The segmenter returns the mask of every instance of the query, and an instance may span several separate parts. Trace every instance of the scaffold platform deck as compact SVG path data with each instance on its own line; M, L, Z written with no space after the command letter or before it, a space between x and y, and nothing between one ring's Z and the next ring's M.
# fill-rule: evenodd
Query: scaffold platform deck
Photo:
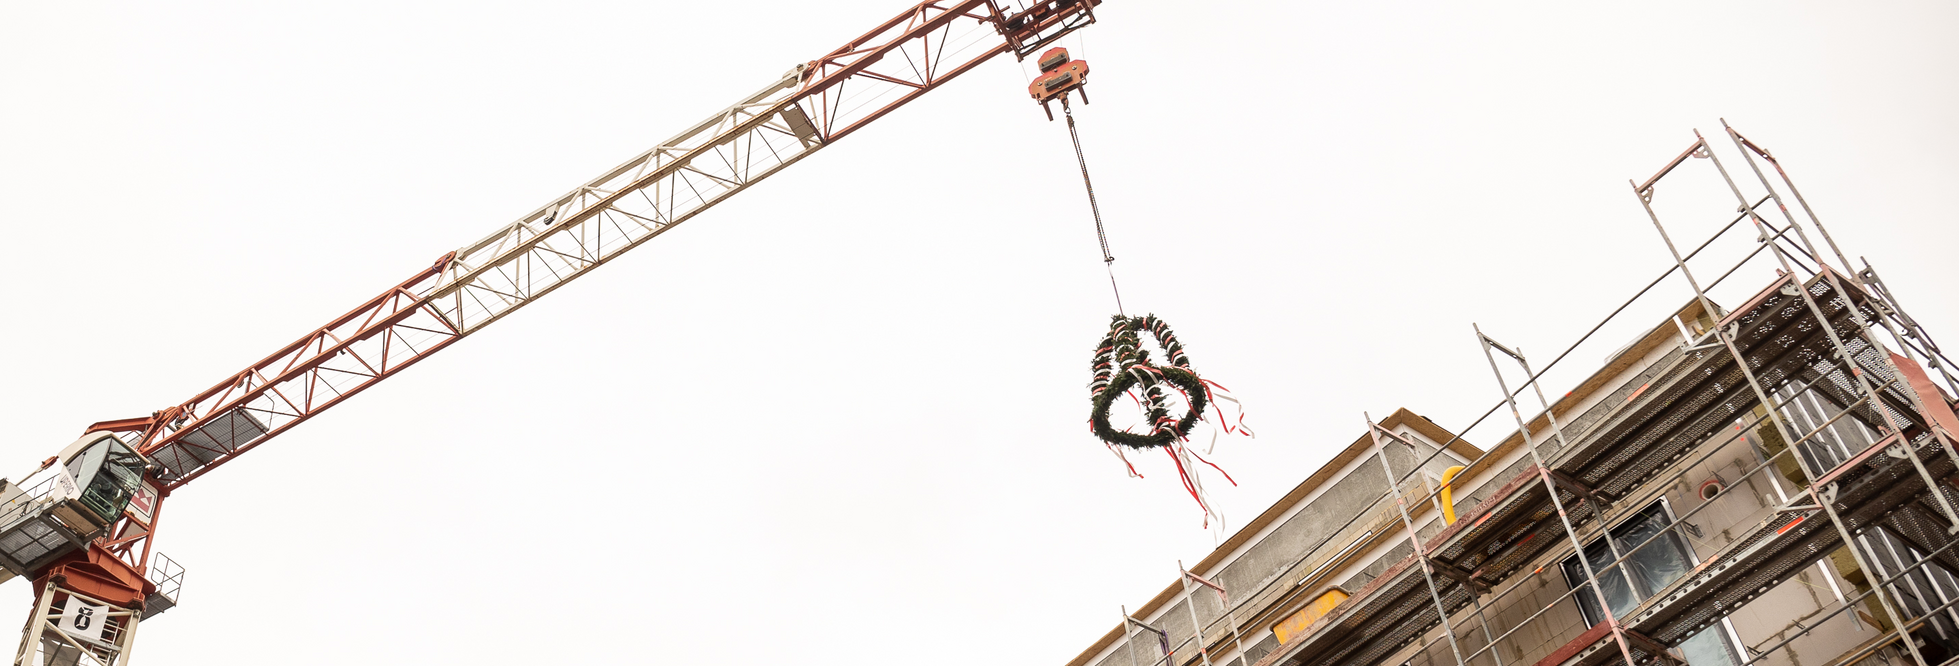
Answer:
M1735 356L1709 331L1660 358L1647 381L1615 404L1598 404L1564 428L1564 447L1547 431L1525 441L1547 452L1548 470L1530 465L1423 545L1422 551L1393 565L1326 615L1308 635L1260 660L1265 665L1373 666L1438 625L1436 599L1452 615L1555 548L1571 548L1549 493L1554 486L1571 522L1583 532L1621 501L1635 499L1646 484L1761 406ZM1789 387L1813 388L1865 425L1885 422L1877 408L1888 410L1936 479L1954 475L1954 463L1925 428L1931 420L1915 412L1905 382L1895 381L1878 351L1863 344L1852 305L1869 321L1880 316L1864 293L1838 294L1825 274L1803 282L1786 274L1715 324L1730 332L1740 356L1769 393ZM1841 535L1806 490L1623 618L1637 661L1672 660L1659 648L1671 648L1842 545ZM1939 509L1919 503L1931 497L1910 459L1885 453L1902 438L1890 433L1882 441L1816 477L1849 529L1856 533L1880 522L1923 549L1957 565ZM1542 661L1539 666L1594 666L1622 656L1603 622ZM1854 370L1881 383L1879 408L1859 399L1830 338L1798 290L1807 290L1825 314L1823 321L1849 344ZM1427 579L1433 577L1436 597L1431 597ZM1417 556L1427 557L1427 576Z

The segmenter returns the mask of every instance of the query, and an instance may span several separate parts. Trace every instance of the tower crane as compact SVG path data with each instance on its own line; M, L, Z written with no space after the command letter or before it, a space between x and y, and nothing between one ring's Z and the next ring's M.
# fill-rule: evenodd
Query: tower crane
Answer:
M996 0L933 0L914 5L830 53L794 67L756 92L474 242L441 256L394 285L189 399L143 417L93 423L82 436L18 480L0 480L0 583L19 576L32 582L35 602L13 664L19 666L121 665L128 663L138 624L175 606L182 570L152 550L165 501L184 486L333 406L478 331L998 55L1028 56L1092 22L1099 0L1033 0L1016 9ZM1049 65L1029 93L1042 103L1083 85L1087 65L1077 62L1059 75Z

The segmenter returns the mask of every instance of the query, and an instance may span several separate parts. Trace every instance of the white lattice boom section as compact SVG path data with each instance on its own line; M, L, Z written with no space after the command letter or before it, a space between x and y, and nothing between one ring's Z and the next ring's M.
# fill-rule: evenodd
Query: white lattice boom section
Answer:
M1093 0L1047 0L1010 16L990 0L920 3L821 58L796 66L766 87L479 240L439 259L433 266L187 402L160 413L141 450L166 467L159 478L172 490L328 407L500 318L662 233L995 56L1011 52L1023 55L1091 22Z
M792 97L804 68L800 66L773 85L479 241L459 250L427 297L454 327L466 334L488 324L682 222L824 146L808 116Z

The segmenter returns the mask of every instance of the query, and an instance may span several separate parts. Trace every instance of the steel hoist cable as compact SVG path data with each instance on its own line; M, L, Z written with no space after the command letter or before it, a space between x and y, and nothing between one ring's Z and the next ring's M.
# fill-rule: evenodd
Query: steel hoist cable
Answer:
M1123 451L1163 450L1171 458L1184 488L1204 511L1206 528L1216 516L1196 472L1199 464L1213 468L1235 486L1229 475L1186 445L1198 421L1210 421L1213 427L1210 450L1215 447L1218 433L1253 436L1243 423L1243 408L1220 384L1198 376L1169 326L1153 314L1140 317L1127 316L1113 269L1114 260L1068 95L1079 91L1086 104L1085 78L1089 70L1086 62L1071 59L1064 48L1053 48L1036 61L1042 72L1029 83L1029 92L1053 120L1049 102L1060 101L1090 205L1102 258L1118 309L1092 360L1090 431L1124 462L1131 475L1141 477ZM1144 334L1154 339L1164 358L1156 362L1142 341ZM1119 409L1124 417L1140 412L1140 422L1120 426L1111 414ZM1238 413L1235 422L1224 414L1221 403L1230 403ZM1207 418L1206 409L1215 410L1215 420Z
M1077 127L1068 101L1064 96L1061 101L1072 144L1076 155L1091 208L1103 260L1108 273L1119 313L1126 317L1126 312L1122 304L1119 287L1112 268L1114 259L1110 251L1104 224L1099 212L1099 207L1085 161L1085 155L1080 142Z

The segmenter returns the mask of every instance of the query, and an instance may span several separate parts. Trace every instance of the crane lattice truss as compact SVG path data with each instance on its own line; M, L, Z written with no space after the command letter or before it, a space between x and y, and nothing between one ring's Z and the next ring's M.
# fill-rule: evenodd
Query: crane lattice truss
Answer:
M437 260L434 265L173 410L169 426L153 432L141 449L166 466L171 490L457 340L488 325L998 55L1030 50L1084 24L1090 3L1050 3L1065 7L1033 15L1019 33L1000 32L1015 19L987 0L918 5L818 60L797 66L769 86L479 240Z
M42 532L0 536L0 563L8 574L34 578L42 595L15 664L87 658L101 664L122 664L139 615L118 610L105 617L113 632L82 641L59 629L65 603L156 604L156 584L145 579L161 503L173 491L306 420L513 312L997 56L1011 53L1021 58L1094 21L1093 8L1102 0L1039 0L1016 12L996 0L951 0L919 3L826 55L791 69L766 87L482 238L442 257L405 280L183 403L142 418L96 423L88 432L111 432L154 465L145 473L139 511L117 515L107 526L72 529L34 517ZM7 536L17 536L35 549L33 563L6 558ZM0 519L50 496L29 491L19 503L0 498Z

